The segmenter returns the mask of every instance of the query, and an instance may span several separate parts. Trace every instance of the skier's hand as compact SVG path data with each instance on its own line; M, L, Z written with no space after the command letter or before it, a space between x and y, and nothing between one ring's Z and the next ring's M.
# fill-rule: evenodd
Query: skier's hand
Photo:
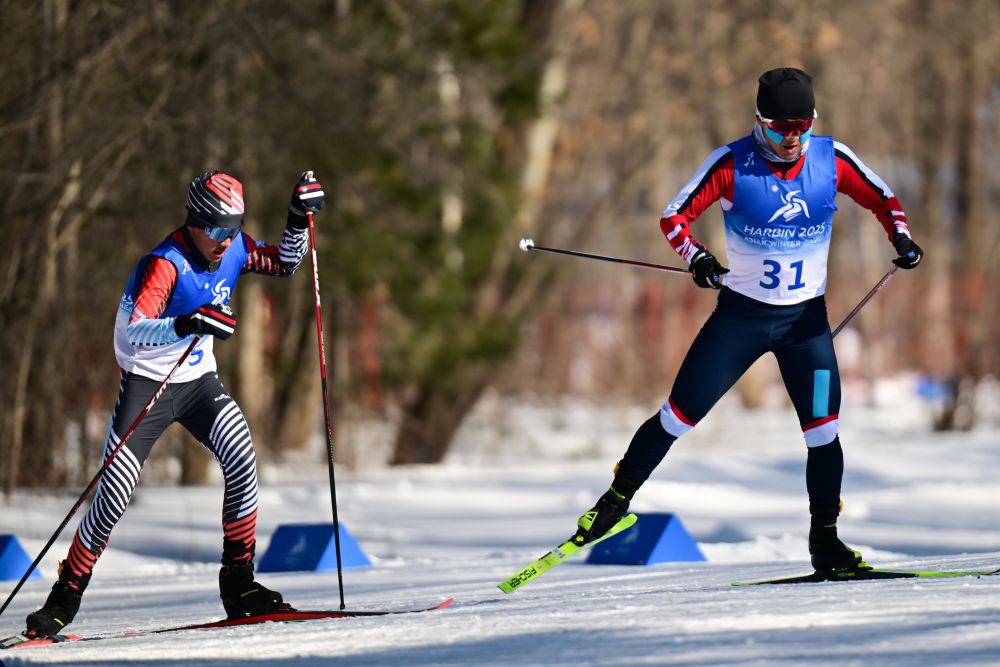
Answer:
M325 205L325 200L323 187L315 177L312 171L304 171L292 194L290 205L290 211L300 216L306 216L307 212L315 213L323 209Z
M177 317L174 324L175 332L182 338L195 334L205 334L214 336L222 340L226 340L234 333L236 321L235 315L228 305L210 303L204 305L187 315Z
M896 251L899 256L892 261L897 266L904 269L911 269L916 267L920 262L923 256L923 250L908 236L897 233L893 240L893 244Z
M689 267L694 281L696 285L703 288L720 289L722 286L722 275L729 272L729 269L722 266L714 256L709 253L706 249L702 248L693 257Z

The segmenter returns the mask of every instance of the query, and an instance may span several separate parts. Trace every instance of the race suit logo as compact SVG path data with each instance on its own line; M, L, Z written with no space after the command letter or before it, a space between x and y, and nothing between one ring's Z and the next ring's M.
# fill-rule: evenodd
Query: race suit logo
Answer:
M784 205L776 210L768 221L769 224L781 216L786 223L801 214L810 219L808 208L805 201L798 196L801 191L794 190L781 195Z
M226 280L223 280L213 287L213 303L217 305L228 303L231 295L231 288L225 285Z

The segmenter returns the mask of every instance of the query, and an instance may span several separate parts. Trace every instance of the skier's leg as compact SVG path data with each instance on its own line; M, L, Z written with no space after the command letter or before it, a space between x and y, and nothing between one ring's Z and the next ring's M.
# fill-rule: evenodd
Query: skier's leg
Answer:
M129 439L119 450L101 477L93 503L81 520L66 558L60 565L58 578L44 606L27 617L27 635L40 637L54 634L72 621L79 608L82 595L90 580L94 566L106 547L112 530L123 515L138 481L143 464L156 441L172 420L171 389L169 384L164 393L136 427ZM105 460L120 442L119 433L126 432L160 386L161 382L130 374L124 374L116 407L106 440Z
M648 419L637 429L625 454L616 467L613 484L590 510L579 518L577 537L584 544L606 533L627 511L631 498L665 456L674 441L693 427L767 349L768 341L767 311L761 312L759 304L728 289L722 289L717 307L695 338L682 363L668 399L659 412Z
M255 553L255 533L258 503L258 485L255 454L249 427L238 405L213 372L200 378L194 390L182 398L184 407L179 420L217 460L224 475L225 485L222 519L224 537L220 583L220 591L224 606L230 617L254 615L280 608L283 602L280 593L268 589L253 580L253 561Z
M838 540L836 526L841 504L840 494L844 467L843 453L838 434L839 413L841 394L839 371L823 300L819 298L806 303L794 326L790 327L780 346L775 351L783 381L795 408L807 446L806 484L810 505L811 523L809 545L814 567L818 570L837 569L854 566L861 561L861 555Z

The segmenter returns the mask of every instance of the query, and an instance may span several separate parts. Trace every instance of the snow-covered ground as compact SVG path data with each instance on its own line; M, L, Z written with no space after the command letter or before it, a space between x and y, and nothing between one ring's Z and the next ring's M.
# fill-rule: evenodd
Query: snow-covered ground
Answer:
M4 666L60 663L82 665L611 665L826 664L911 665L1000 664L1000 577L736 587L729 583L807 572L804 448L793 414L783 408L747 413L727 400L675 448L633 502L633 511L674 511L697 540L709 561L638 566L588 565L582 555L506 596L495 585L573 533L575 519L603 492L635 426L657 407L535 406L487 400L464 429L453 456L442 466L396 469L368 466L355 473L337 472L340 519L374 562L374 567L344 571L345 597L349 609L406 608L457 599L449 608L424 614L314 621L83 642L0 652ZM966 434L931 434L926 404L909 400L906 386L887 389L877 409L846 405L840 416L847 463L841 535L876 565L931 569L991 569L1000 566L1000 429L995 414L986 413L984 428ZM171 488L143 486L113 537L71 630L85 636L211 620L223 615L216 591L221 487ZM259 534L261 554L278 524L330 521L329 487L322 458L308 470L291 466L263 469ZM23 493L0 513L0 533L14 532L33 557L77 496L48 497ZM265 574L259 578L301 608L337 608L336 572ZM0 636L21 631L24 615L41 604L75 527L75 518L42 564L44 579L28 582L0 620Z

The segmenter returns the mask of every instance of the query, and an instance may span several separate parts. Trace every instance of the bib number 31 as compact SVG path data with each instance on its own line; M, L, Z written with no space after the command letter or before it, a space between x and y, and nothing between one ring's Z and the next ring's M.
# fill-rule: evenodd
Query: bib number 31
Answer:
M776 260L766 259L762 261L765 268L764 273L765 280L760 281L759 284L763 289L777 289L781 284L781 279L782 265ZM787 286L788 291L806 287L802 279L803 269L803 260L799 260L789 264L788 267L794 271L793 282Z

